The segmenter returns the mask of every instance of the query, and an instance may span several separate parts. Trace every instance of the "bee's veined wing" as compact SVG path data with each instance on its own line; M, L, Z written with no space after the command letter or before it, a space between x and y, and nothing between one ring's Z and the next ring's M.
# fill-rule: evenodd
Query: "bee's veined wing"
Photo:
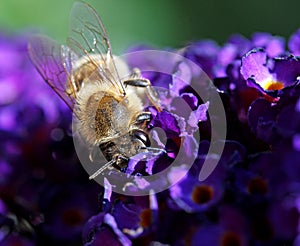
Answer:
M95 63L94 59L96 57L100 59L100 65L97 71L104 80L110 83L117 89L119 93L125 95L125 90L121 81L115 64L112 55L112 51L107 33L101 20L96 11L89 5L85 3L81 2L75 2L71 10L69 23L69 36L67 42L68 46L80 57L85 56L91 63Z
M76 97L76 93L79 89L71 82L72 70L72 65L78 58L67 46L63 46L48 37L40 35L35 35L37 36L33 36L29 39L28 48L29 55L33 63L39 72L46 82L65 102L70 108L72 111L75 101Z

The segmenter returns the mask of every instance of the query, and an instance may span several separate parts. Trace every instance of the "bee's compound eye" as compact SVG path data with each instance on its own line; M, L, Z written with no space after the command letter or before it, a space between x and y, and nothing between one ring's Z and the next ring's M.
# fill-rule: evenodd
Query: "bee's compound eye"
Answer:
M150 147L151 145L151 144L150 140L148 136L144 131L140 130L134 130L134 132L133 133L136 138L143 142L146 147Z

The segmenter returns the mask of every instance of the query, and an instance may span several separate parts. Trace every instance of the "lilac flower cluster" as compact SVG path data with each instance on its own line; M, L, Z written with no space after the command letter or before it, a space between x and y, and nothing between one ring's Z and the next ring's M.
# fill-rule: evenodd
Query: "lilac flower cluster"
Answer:
M1 35L0 42L0 151L0 245L67 245L81 245L81 235L82 227L89 217L96 213L98 208L97 201L97 195L102 189L92 182L88 182L74 151L73 142L70 130L71 114L66 106L46 84L31 63L27 53L27 41L25 37L10 37Z
M203 246L290 245L300 246L300 86L300 29L290 37L286 49L285 39L265 33L255 33L250 40L235 34L222 47L210 40L196 42L177 52L201 67L213 82L225 108L227 123L227 137L211 143L211 121L218 115L209 115L207 110L213 102L205 101L196 94L191 86L197 82L193 66L181 61L139 56L127 61L130 66L141 68L144 77L149 78L154 86L170 89L177 95L162 95L161 99L166 108L160 112L153 107L149 108L153 118L149 125L150 128L160 127L165 131L166 138L165 147L168 152L150 163L129 161L130 173L140 176L157 173L171 165L179 151L181 140L185 139L184 149L187 157L194 160L193 165L185 176L168 190L143 196L127 196L112 192L113 182L106 181L105 189L88 179L76 156L70 130L71 112L41 79L29 61L26 52L26 41L22 38L0 38L0 189L0 242L6 245L83 245L107 245L199 245ZM217 146L224 144L224 150L214 171L203 181L199 181L199 174L205 160L217 157L208 151L211 145ZM178 165L168 173L166 180L171 183L187 171L185 165ZM145 183L141 182L130 188L143 189ZM132 48L131 52L149 49L141 46ZM163 140L154 135L154 139L161 148ZM188 112L183 107L182 99L192 111ZM194 137L198 128L200 133L199 141ZM160 67L167 73L157 73Z

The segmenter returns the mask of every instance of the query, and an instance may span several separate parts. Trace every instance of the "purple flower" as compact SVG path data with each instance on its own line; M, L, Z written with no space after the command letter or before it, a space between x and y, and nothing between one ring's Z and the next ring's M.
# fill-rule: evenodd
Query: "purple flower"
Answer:
M285 50L284 48L285 42L283 38L279 37L275 37L268 33L255 33L250 41L241 35L232 35L227 42L220 49L218 53L217 59L214 65L213 72L214 70L214 78L229 77L234 76L231 78L237 78L240 76L236 74L239 69L235 69L236 66L240 67L241 58L249 51L254 48L265 48L268 57L272 58L284 54Z
M265 99L260 98L253 102L249 108L248 115L249 126L256 136L262 140L270 144L276 145L281 139L285 139L290 138L299 132L300 128L300 115L298 107L299 99L299 94L300 96L298 85L287 88L283 90L278 94L279 98L276 103L272 103Z
M260 49L253 49L244 56L242 60L241 73L243 77L247 82L249 86L257 88L261 91L269 95L276 97L278 91L293 85L296 83L300 74L299 70L300 66L300 62L298 58L294 56L281 57L281 58L268 59L267 54L264 50Z
M75 154L72 138L70 134L71 113L65 104L61 100L43 80L29 60L27 52L27 42L24 37L8 37L0 36L0 47L1 60L0 69L0 105L0 133L1 137L0 164L1 173L0 178L0 198L9 213L16 217L16 223L6 237L6 244L15 243L30 245L41 242L46 239L50 243L59 243L65 240L69 240L79 241L84 220L88 219L96 210L98 204L87 205L88 198L82 198L82 202L78 202L75 196L80 200L81 194L88 194L87 190L93 190L95 186L86 184L86 176L82 170ZM71 180L80 183L84 188L82 190L66 185ZM73 195L68 202L67 195L61 198L62 191ZM70 187L67 192L65 187Z
M227 68L230 64L234 62L238 55L238 47L231 43L227 43L222 47L218 53L217 62L214 68L214 76L217 78L227 77Z
M130 159L125 175L129 175L131 179L122 187L124 191L148 191L150 184L147 177L168 170L162 178L151 183L152 187L159 189L162 185L171 184L170 188L155 194L151 189L148 195L138 197L122 195L113 192L121 172L111 171L105 178L104 187L100 187L94 182L89 181L76 156L70 131L71 113L61 100L42 80L29 61L26 52L26 42L23 37L10 38L1 36L0 42L0 244L43 245L78 245L83 241L84 245L153 245L157 243L172 245L233 245L290 245L299 243L300 191L300 91L299 30L291 36L288 45L291 54L285 50L285 39L266 33L256 33L249 39L238 34L232 35L224 45L219 45L211 40L200 40L179 51L171 50L176 56L145 46L133 47L125 57L131 69L136 67L142 70L142 76L149 79L159 94L162 110L149 104L144 109L151 112L152 118L148 126L152 147L166 150L158 154L150 152L140 154ZM224 105L227 119L227 138L211 142L212 133L218 136L218 129L212 129L211 122L220 118L209 114L214 105L213 92L218 93ZM198 180L204 164L213 163L218 162L212 173L203 181ZM201 80L202 72L196 65L200 66L213 80L215 87L207 88L206 79ZM212 151L225 144L222 155ZM193 86L202 91L201 97ZM153 159L146 161L145 156Z
M255 33L252 37L253 47L258 47L263 48L265 49L268 56L268 57L273 58L284 54L285 52L285 41L282 37L274 36L268 33Z
M192 236L192 245L197 245L201 240L201 245L205 246L214 245L239 245L243 246L248 245L248 234L247 230L246 221L242 214L234 207L225 206L221 206L219 211L220 217L218 223L216 224L211 223L202 225L196 230Z
M235 34L231 36L228 41L229 44L233 44L236 47L238 52L237 53L239 58L240 58L250 50L252 45L251 43L248 39L243 36L239 34Z
M138 197L135 199L120 197L114 193L114 197L111 202L112 208L106 213L102 212L90 218L90 219L86 224L83 233L84 242L88 245L95 245L99 242L111 241L117 244L120 243L123 245L130 245L136 241L139 242L141 238L149 236L153 231L157 215L156 215L158 207L155 193L148 196L150 197ZM111 230L107 231L108 227Z
M203 40L205 41L200 41L196 43L194 43L187 47L184 52L184 56L194 62L201 67L206 74L210 77L213 75L213 68L216 62L217 57L219 49L219 47L214 41L210 40Z
M298 228L300 216L297 207L296 202L293 197L288 197L288 196L279 201L273 202L270 206L270 208L267 214L268 217L273 228L275 238L283 240L288 240L293 239L297 236L298 232Z
M206 156L207 146L208 142L205 141L200 144L199 151L200 149L199 159L195 163L191 170L184 178L184 179L170 188L170 194L175 203L182 209L189 213L200 211L205 211L207 210L220 201L224 193L225 186L224 185L224 180L226 176L226 170L225 165L229 166L233 163L229 161L233 156L232 150L228 150L228 152L223 155L220 162L209 177L203 181L199 181L199 172L202 165L205 159L210 159L217 158L212 154ZM169 179L171 179L179 172L184 171L185 167L184 165L175 169L169 174ZM233 147L233 152L235 149Z
M263 140L268 143L272 143L277 140L276 139L275 123L277 114L276 107L272 106L272 104L268 101L264 99L260 98L255 101L252 104L249 108L248 115L249 125L257 137Z
M44 194L39 197L40 199L39 203L40 209L44 216L46 222L41 226L45 235L51 238L54 238L54 241L71 242L71 241L75 242L80 240L83 226L86 222L97 210L98 204L94 201L99 191L91 184L80 187L76 184L72 185L68 184L62 188L58 186L53 186L47 187L42 191Z
M115 222L112 216L108 214L103 213L99 213L99 214L94 216L90 218L83 231L83 238L84 244L85 246L96 245L127 245L125 246L131 245L131 243L127 237L123 234L121 232L115 225ZM111 221L111 223L104 223L107 221Z
M250 41L241 35L236 34L231 36L228 40L220 49L218 53L216 63L215 61L213 72L214 70L214 78L219 78L226 77L232 75L234 71L232 70L237 64L239 68L240 66L240 58L251 49L252 45Z
M207 114L213 101L204 101L190 88L197 82L195 68L186 62L153 58L136 52L136 59L129 59L130 66L145 69L143 76L149 78L154 85L164 88L167 92L159 92L164 110L160 112L154 107L147 107L153 117L149 125L156 147L164 148L169 152L149 162L132 160L128 163L132 169L129 174L137 176L133 183L125 187L131 189L146 189L149 184L141 175L151 175L159 172L170 166L182 147L189 158L196 157L195 161L190 171L182 159L180 165L172 167L166 178L173 186L168 190L156 195L154 205L150 206L151 194L147 202L137 202L138 198L120 197L111 192L108 184L103 200L106 204L101 212L87 223L84 238L86 245L94 245L102 240L115 243L146 243L156 242L175 245L187 243L196 245L200 241L209 245L254 245L286 243L290 244L296 239L299 214L295 197L299 196L299 185L298 164L300 144L298 115L300 111L298 78L300 65L297 57L286 55L283 38L264 33L255 33L250 40L238 35L232 36L225 45L220 47L212 41L202 41L192 44L184 50L183 54L201 67L212 78L220 93L225 106L228 123L228 138L210 144L209 122L213 116ZM204 161L219 157L219 162L212 174L205 181L199 181L198 177ZM224 143L225 147L222 155L208 153L209 145L216 146ZM202 139L200 144L195 140L198 128ZM166 74L156 71L165 66ZM181 146L183 139L187 141Z

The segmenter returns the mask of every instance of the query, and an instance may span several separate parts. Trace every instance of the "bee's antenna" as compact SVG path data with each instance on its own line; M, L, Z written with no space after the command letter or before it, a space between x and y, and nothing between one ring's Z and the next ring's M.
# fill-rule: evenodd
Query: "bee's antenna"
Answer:
M93 174L89 176L89 178L90 180L95 178L101 173L115 162L115 160L112 160L110 161L105 164L100 168Z

